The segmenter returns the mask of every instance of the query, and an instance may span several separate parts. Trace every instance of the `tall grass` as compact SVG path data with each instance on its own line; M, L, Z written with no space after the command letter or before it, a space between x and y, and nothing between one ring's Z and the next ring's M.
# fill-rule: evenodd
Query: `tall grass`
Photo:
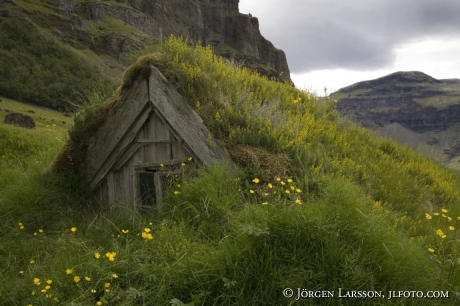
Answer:
M201 116L216 138L228 148L236 164L241 166L219 164L170 181L161 215L154 211L134 212L117 205L101 207L94 201L82 178L55 174L24 173L23 178L0 191L0 260L4 265L0 278L13 280L0 284L0 300L7 305L167 305L288 305L297 303L335 305L340 304L456 305L460 282L458 266L459 175L439 166L422 156L389 140L384 140L340 117L334 109L335 100L323 101L311 94L258 76L214 55L210 48L190 47L181 39L171 38L167 41L150 47L145 52L162 52L163 71ZM381 291L386 296L390 290L449 291L449 299L398 298L393 300L338 298L338 289L347 290ZM282 296L284 288L335 291L335 298L314 298L298 300ZM76 127L73 133L90 132Z

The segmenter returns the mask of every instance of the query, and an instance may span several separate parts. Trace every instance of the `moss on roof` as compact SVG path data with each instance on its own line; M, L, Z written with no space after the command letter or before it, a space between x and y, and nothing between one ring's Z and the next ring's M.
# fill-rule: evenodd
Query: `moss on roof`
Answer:
M50 169L54 171L72 173L83 171L81 167L84 162L86 153L88 148L88 142L91 137L103 123L110 109L115 101L119 98L123 91L132 86L135 81L141 78L148 79L150 75L150 65L154 65L158 69L164 74L168 74L171 66L170 61L166 53L162 52L155 52L141 57L127 69L124 75L122 84L113 94L109 99L102 103L98 103L98 101L89 101L75 117L75 124L69 132L70 138L64 146L53 163Z

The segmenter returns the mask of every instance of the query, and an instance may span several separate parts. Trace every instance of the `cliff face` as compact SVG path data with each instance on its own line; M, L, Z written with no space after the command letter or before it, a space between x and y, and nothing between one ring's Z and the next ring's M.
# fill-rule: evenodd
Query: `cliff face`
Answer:
M453 158L460 157L460 105L460 79L440 80L433 78L421 72L413 71L411 72L398 72L373 80L360 82L344 88L332 94L338 101L337 108L341 114L366 127L371 128L410 146L426 151L424 147L429 146L429 151L438 156L438 160L451 162ZM443 154L438 154L438 151L443 151Z
M90 0L52 0L40 1L30 0L38 5L32 8L27 1L19 0L3 0L12 7L5 14L9 17L26 17L39 26L52 29L52 34L64 42L78 49L91 49L100 55L109 55L117 60L106 59L106 65L120 71L129 63L129 52L142 45L149 39L167 38L171 35L187 37L191 44L214 45L216 53L233 60L242 65L252 68L269 77L274 77L284 80L290 80L290 75L285 54L261 35L257 18L239 13L239 0L120 0L112 1ZM41 5L43 9L36 9Z

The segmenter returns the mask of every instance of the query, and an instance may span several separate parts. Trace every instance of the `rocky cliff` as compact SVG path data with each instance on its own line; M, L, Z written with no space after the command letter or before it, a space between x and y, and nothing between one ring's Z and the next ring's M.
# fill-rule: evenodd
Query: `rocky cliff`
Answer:
M105 64L120 73L130 62L129 53L151 39L167 38L171 35L187 37L191 44L213 45L216 53L255 70L264 75L290 81L290 75L285 54L260 34L258 18L239 13L239 0L118 0L114 1L88 0L2 0L4 4L0 10L0 20L7 18L22 18L37 25L45 31L47 35L52 35L73 47L81 50L90 49L103 59Z
M439 80L416 70L410 72L398 72L373 80L360 82L344 88L332 94L338 101L337 108L341 114L364 126L378 131L401 142L433 155L436 159L450 163L456 158L460 159L460 79Z

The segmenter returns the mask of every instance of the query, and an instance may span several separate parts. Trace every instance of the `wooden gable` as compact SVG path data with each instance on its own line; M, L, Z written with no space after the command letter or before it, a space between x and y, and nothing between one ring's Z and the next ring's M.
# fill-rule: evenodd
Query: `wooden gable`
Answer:
M97 190L100 198L106 201L130 201L136 198L143 200L143 193L152 193L161 200L162 196L162 176L165 172L159 165L176 165L186 161L190 156L197 165L208 165L215 161L229 159L227 152L222 148L213 143L211 133L203 124L201 119L185 100L154 66L151 66L150 78L137 80L132 86L124 90L110 108L103 124L90 139L85 162L88 180L92 189ZM147 183L150 176L155 183ZM146 182L143 186L142 180Z

